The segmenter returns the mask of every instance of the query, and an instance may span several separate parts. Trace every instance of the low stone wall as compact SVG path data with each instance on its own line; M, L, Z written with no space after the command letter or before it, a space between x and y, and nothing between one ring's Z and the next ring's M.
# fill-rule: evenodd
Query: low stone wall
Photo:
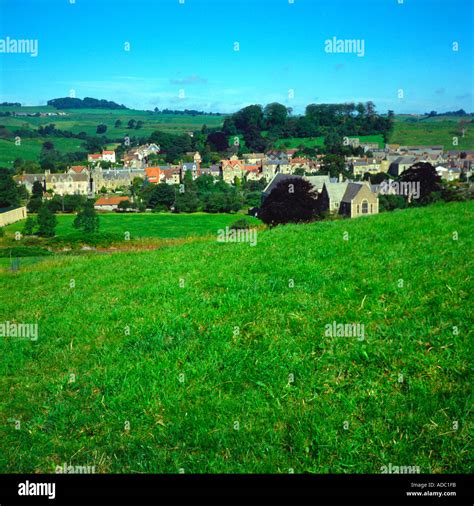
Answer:
M20 207L4 212L0 212L0 227L2 227L16 222L27 218L27 212L26 207Z

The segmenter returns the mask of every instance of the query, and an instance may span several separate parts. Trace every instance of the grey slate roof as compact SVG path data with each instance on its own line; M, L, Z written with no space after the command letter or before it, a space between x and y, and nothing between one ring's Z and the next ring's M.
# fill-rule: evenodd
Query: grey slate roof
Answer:
M198 165L196 163L192 162L187 162L182 164L183 169L187 171L188 170L196 170L198 169Z
M88 182L89 178L88 174L80 173L79 174L73 173L65 173L67 174L59 173L49 174L45 176L47 183L62 182Z
M353 183L341 182L333 183L329 182L324 184L328 195L331 202L341 202L346 192L348 185Z
M363 185L358 183L348 183L347 188L342 199L340 200L343 202L350 203L360 190L362 189Z
M289 160L285 159L281 160L282 159L277 160L273 159L274 160L267 160L265 163L264 161L264 165L289 165Z
M321 191L325 183L329 183L330 179L329 176L325 175L321 176L304 176L304 180L305 179L310 182L315 189L319 191Z
M329 176L300 176L292 174L284 174L278 173L268 184L262 193L264 196L268 196L275 187L281 182L287 179L295 179L301 178L307 180L316 190L320 191L325 183L329 183Z

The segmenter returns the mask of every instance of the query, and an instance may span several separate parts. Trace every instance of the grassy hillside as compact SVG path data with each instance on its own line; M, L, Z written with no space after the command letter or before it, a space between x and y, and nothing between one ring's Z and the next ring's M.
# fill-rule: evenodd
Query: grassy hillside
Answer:
M0 123L8 128L37 128L41 125L54 123L58 129L71 131L75 133L85 132L90 135L95 135L98 124L106 124L108 128L106 133L107 137L139 136L148 137L153 131L158 130L179 134L199 129L205 124L209 127L216 127L221 125L226 117L222 116L200 115L201 116L156 114L150 111L134 110L84 109L71 109L57 110L49 106L41 107L4 107L0 107L0 112L11 111L30 113L43 112L65 112L67 116L41 117L0 117ZM144 125L140 130L127 130L127 122L132 119L143 121ZM123 123L120 128L115 128L116 119Z
M320 147L324 145L324 137L320 136L321 137L309 138L301 138L295 137L286 139L282 139L278 141L276 147L279 149L291 149L298 148L301 146L313 148ZM383 135L368 135L366 136L360 136L358 137L361 143L364 142L378 142L380 147L384 146ZM349 138L354 138L354 136L350 136Z
M0 339L0 404L0 472L52 472L57 464L95 465L98 472L232 472L379 472L383 464L420 466L421 472L469 472L470 319L469 294L472 289L472 224L474 205L470 202L401 211L360 219L281 227L259 234L257 246L202 241L150 252L49 259L20 271L1 274L0 320L39 324L39 340ZM366 338L325 336L326 323L364 323ZM15 420L21 420L20 430L15 430Z
M465 136L462 137L458 121L441 120L435 121L433 117L432 119L415 122L397 121L394 124L394 129L390 138L390 142L405 145L443 145L445 150L458 149L474 149L474 124L467 125ZM458 146L453 145L453 137L458 137Z
M41 138L27 138L21 139L21 144L17 146L13 140L0 139L0 166L11 167L15 159L20 158L26 160L39 161L39 159L43 143L48 141L53 143L55 149L64 154L71 152L83 152L87 151L82 145L83 141L79 139L50 136Z

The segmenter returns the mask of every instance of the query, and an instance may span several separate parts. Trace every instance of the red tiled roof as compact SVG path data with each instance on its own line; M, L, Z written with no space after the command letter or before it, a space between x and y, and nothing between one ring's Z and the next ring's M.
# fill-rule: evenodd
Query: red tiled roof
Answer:
M97 159L102 157L102 154L89 154L88 157L93 159Z
M115 197L101 197L96 201L95 206L110 205L117 205L122 201L130 201L129 197L125 196L119 196Z
M80 166L71 166L71 168L74 172L79 173L87 169L87 167L86 166L82 166L78 165Z
M241 165L242 163L242 161L240 160L224 160L222 161L223 165L231 165L232 167L236 165Z
M102 154L114 154L114 151L112 150L103 150Z
M307 163L308 161L308 160L304 158L300 158L296 157L297 158L292 158L291 161L292 164L301 163Z
M146 169L145 167L146 176L149 177L159 177L161 173L161 169L158 167L147 167Z
M255 165L245 165L244 168L247 172L258 172L259 170L259 166Z

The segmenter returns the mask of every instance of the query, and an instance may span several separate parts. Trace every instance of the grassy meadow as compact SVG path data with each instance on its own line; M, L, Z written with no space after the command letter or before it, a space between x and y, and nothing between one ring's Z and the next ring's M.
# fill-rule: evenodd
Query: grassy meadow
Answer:
M48 141L53 143L56 150L63 154L71 152L85 152L86 150L82 145L82 140L74 138L68 138L52 136L53 137L23 138L20 145L16 145L14 140L0 139L0 166L11 167L15 159L20 158L25 160L38 161L40 157L43 143Z
M0 338L0 439L0 472L51 472L62 463L96 466L96 472L126 473L160 472L167 473L243 472L260 473L379 473L382 465L419 466L422 473L470 472L471 388L473 202L434 205L357 219L278 227L258 233L258 243L219 243L211 238L153 251L53 257L15 272L1 272L0 321L38 323L38 340ZM364 338L328 336L324 328L333 322L364 324Z
M443 120L431 121L435 118L429 120L419 121L415 123L404 121L396 121L390 139L390 143L405 145L443 145L445 150L470 150L474 149L474 128L472 124L466 126L465 136L462 137L459 124L459 120ZM458 146L453 145L453 137L457 137Z
M54 123L58 129L70 131L74 133L85 132L90 135L96 135L97 125L104 124L108 127L105 136L114 138L116 137L133 136L146 137L158 129L170 133L180 134L199 129L205 124L209 127L217 127L223 124L225 116L203 115L194 116L190 115L157 114L151 111L129 109L125 110L99 109L68 109L58 110L51 106L35 107L19 107L1 106L0 112L12 111L29 113L44 112L65 112L67 116L37 117L0 117L0 123L9 129L22 128L31 128L36 129L40 126ZM137 130L127 128L127 122L132 119L143 121L143 127ZM119 119L122 123L121 128L115 128L115 123Z
M312 148L322 147L324 144L324 139L323 135L318 137L311 138L302 138L294 137L286 139L281 139L276 143L277 149L293 149L298 148L301 146ZM380 148L384 147L384 141L382 135L369 135L365 136L360 136L358 137L361 143L366 142L377 142ZM348 138L356 138L351 136Z
M122 239L127 231L131 239L140 238L181 238L194 236L217 235L217 230L231 225L243 216L248 222L257 224L261 222L255 218L238 213L232 214L219 214L197 213L186 214L156 213L99 213L100 221L100 231L109 234L113 234ZM60 239L64 239L78 231L72 226L76 214L57 214L56 236ZM21 231L25 221L20 221L5 227L5 239L12 239L16 231Z

